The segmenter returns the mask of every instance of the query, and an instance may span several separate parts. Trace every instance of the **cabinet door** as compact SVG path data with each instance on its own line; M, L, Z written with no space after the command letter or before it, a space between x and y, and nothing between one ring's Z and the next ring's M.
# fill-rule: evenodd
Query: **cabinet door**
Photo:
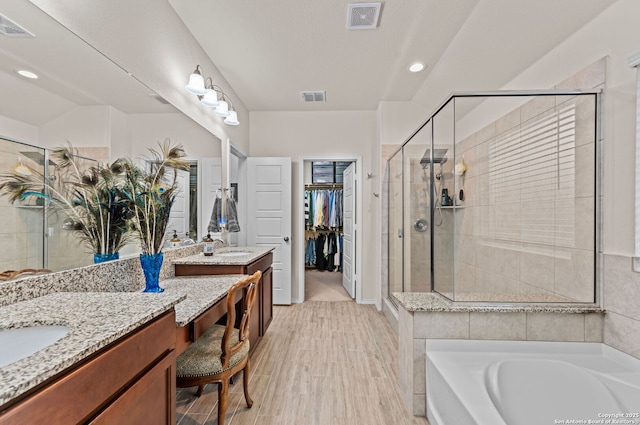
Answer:
M176 413L175 408L176 404L175 369L175 355L173 351L138 380L112 403L89 423L93 425L109 425L113 424L126 425L152 424L157 425L176 425Z

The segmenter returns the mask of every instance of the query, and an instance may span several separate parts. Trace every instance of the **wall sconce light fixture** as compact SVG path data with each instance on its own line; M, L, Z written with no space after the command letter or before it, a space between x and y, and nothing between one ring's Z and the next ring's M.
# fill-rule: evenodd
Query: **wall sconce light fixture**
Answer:
M189 92L195 94L204 106L214 108L214 114L225 118L224 123L231 125L239 125L237 114L231 100L218 85L215 85L210 77L204 78L199 64L196 68L190 76L189 81L185 88Z

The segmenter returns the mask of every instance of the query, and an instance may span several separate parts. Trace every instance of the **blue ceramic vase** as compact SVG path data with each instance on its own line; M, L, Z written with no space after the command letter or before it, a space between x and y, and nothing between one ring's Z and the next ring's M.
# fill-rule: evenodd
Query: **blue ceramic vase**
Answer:
M140 260L145 278L145 287L144 292L158 293L165 291L159 285L159 280L160 272L163 261L163 253L157 253L155 254L140 254Z
M96 264L108 261L115 260L119 259L119 253L117 252L115 253L110 253L104 254L94 253L94 264Z

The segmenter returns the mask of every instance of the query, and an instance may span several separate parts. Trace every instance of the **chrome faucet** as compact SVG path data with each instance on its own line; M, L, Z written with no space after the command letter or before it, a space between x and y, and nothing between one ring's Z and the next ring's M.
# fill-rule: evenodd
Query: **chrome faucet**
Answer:
M180 242L180 246L185 246L194 245L195 243L195 241L189 237L189 232L186 232L185 235L187 237Z

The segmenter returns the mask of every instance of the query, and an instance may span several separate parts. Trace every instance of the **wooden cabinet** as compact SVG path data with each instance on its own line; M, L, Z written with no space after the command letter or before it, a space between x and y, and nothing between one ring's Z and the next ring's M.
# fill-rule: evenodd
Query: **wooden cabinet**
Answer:
M250 340L251 354L255 350L260 340L267 330L271 322L273 315L273 278L272 269L273 255L270 251L268 254L246 265L212 264L175 264L175 276L182 276L223 275L234 274L239 274L250 275L259 270L262 271L262 276L259 286L256 302L252 311Z
M0 411L0 425L19 424L140 424L144 423L163 424L176 424L175 377L175 312L172 310L108 346L102 350L28 392L18 401Z

